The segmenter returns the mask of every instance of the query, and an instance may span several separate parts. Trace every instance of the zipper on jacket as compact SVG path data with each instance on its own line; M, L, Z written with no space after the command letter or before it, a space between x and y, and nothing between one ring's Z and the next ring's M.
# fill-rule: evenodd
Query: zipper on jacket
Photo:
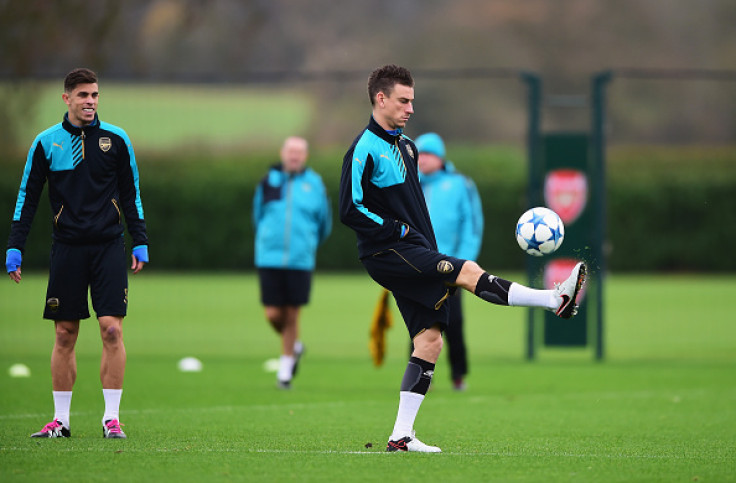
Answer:
M284 252L282 260L282 263L285 267L289 261L289 249L291 234L292 201L292 192L293 176L288 174L286 184L286 211L285 216L284 239Z
M117 200L114 198L112 198L111 201L114 206L115 210L116 209L118 216L118 223L120 224L122 220L121 219L121 213Z
M84 131L82 128L80 138L81 138L82 152L82 160L86 159L85 158L85 140L86 136Z
M64 208L64 206L63 204L57 213L54 217L54 225L58 230L58 221L62 212Z

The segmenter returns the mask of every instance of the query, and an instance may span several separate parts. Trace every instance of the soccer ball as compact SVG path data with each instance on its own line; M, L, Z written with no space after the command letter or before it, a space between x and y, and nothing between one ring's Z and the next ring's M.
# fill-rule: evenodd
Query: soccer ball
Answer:
M541 256L550 254L557 250L563 242L564 236L564 224L556 212L544 207L535 207L525 212L519 219L516 226L516 238L519 245L524 251L533 256Z

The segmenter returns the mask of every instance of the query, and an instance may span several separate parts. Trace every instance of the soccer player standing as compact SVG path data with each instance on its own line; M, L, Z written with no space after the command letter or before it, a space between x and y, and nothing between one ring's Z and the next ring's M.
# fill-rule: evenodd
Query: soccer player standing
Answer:
M122 328L123 320L127 313L128 289L125 255L123 217L133 241L131 269L137 274L148 261L148 242L139 187L139 174L133 149L127 134L120 128L99 120L97 114L99 95L97 75L88 68L76 68L65 77L62 98L68 108L62 122L40 133L31 146L22 177L6 252L6 268L11 280L21 282L21 266L25 243L37 208L44 183L48 180L50 201L53 214L53 239L44 318L55 321L55 341L51 357L52 388L55 411L54 419L31 437L70 437L70 406L76 375L75 347L81 320L90 317L87 294L89 288L103 343L100 373L105 405L102 421L103 437L108 438L126 438L118 418L126 359Z
M430 385L436 363L443 345L442 332L448 325L447 299L456 287L460 287L491 303L502 305L540 307L553 311L562 318L574 316L576 297L585 279L585 265L581 262L576 265L569 278L552 290L537 290L488 274L475 262L454 257L438 252L434 233L418 176L416 145L402 132L413 112L414 81L408 69L394 65L386 65L372 72L368 81L368 92L372 108L372 115L367 126L356 138L344 157L340 187L340 220L356 232L359 257L369 275L378 283L392 292L414 345L414 349L401 382L398 412L386 451L441 452L440 448L424 444L414 436L414 421Z
M314 171L306 166L308 155L308 142L299 137L288 137L280 150L281 163L271 167L256 189L253 206L253 219L256 231L255 248L255 264L258 269L262 302L267 320L281 337L282 346L276 385L282 389L289 389L304 348L299 338L299 317L301 307L309 302L312 273L315 266L317 248L330 234L332 223L329 201L321 177Z
M420 180L437 241L438 251L461 259L476 260L481 248L484 221L480 197L473 181L456 170L452 162L446 160L446 149L443 139L436 133L425 133L418 137L415 142L418 152L418 168L421 174ZM464 379L468 372L467 350L463 332L464 320L462 306L462 291L456 291L446 302L449 307L449 323L444 335L447 342L453 388L460 391L465 389Z

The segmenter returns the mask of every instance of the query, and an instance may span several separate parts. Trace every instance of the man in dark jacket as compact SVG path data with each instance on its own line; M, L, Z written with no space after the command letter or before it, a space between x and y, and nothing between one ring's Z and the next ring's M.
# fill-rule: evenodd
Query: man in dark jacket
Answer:
M427 207L418 178L417 149L413 142L403 134L403 129L413 113L414 81L408 69L394 65L387 65L374 71L368 79L368 92L372 107L372 115L368 125L356 138L344 157L340 188L340 220L356 232L360 259L370 276L378 283L392 292L414 344L414 349L401 382L399 408L394 428L387 445L387 451L441 452L440 448L422 443L414 435L414 422L420 406L428 390L442 346L442 332L448 325L447 299L458 286L493 304L539 307L554 311L561 317L568 318L576 313L575 299L585 279L585 265L581 262L576 265L569 278L553 290L537 290L488 274L477 263L439 253Z
M51 358L52 387L55 410L54 419L31 437L70 437L70 410L72 390L76 377L75 345L78 337L80 320L90 318L87 297L88 288L99 323L103 347L100 373L105 405L102 421L103 437L108 438L126 438L118 418L126 358L121 322L127 313L128 289L125 256L123 217L133 241L131 269L137 274L148 261L148 242L140 194L138 171L132 145L126 133L118 127L98 120L97 113L99 93L97 75L89 69L78 68L66 75L62 97L68 109L63 121L38 135L31 146L21 181L6 252L6 268L11 280L21 282L21 263L26 241L45 181L49 184L49 198L53 212L53 240L44 318L54 320L56 336Z

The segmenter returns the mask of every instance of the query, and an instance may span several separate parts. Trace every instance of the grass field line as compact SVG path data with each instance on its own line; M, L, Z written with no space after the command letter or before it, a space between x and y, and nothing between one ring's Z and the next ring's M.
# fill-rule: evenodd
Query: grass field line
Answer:
M77 453L81 452L94 453L172 453L194 453L205 454L214 453L257 454L310 455L385 455L392 456L396 453L388 453L382 449L361 451L347 450L307 450L289 449L200 447L184 446L186 447L157 448L143 447L139 448L121 447L91 446L85 448L75 447L53 447L54 453ZM648 454L616 453L579 453L546 451L542 452L526 451L513 452L509 451L489 452L442 451L441 455L449 456L470 457L536 458L548 458L595 459L618 460L634 459L647 460L694 460L702 458L702 454ZM36 452L40 450L37 446L30 447L22 446L0 446L0 453L7 453Z

